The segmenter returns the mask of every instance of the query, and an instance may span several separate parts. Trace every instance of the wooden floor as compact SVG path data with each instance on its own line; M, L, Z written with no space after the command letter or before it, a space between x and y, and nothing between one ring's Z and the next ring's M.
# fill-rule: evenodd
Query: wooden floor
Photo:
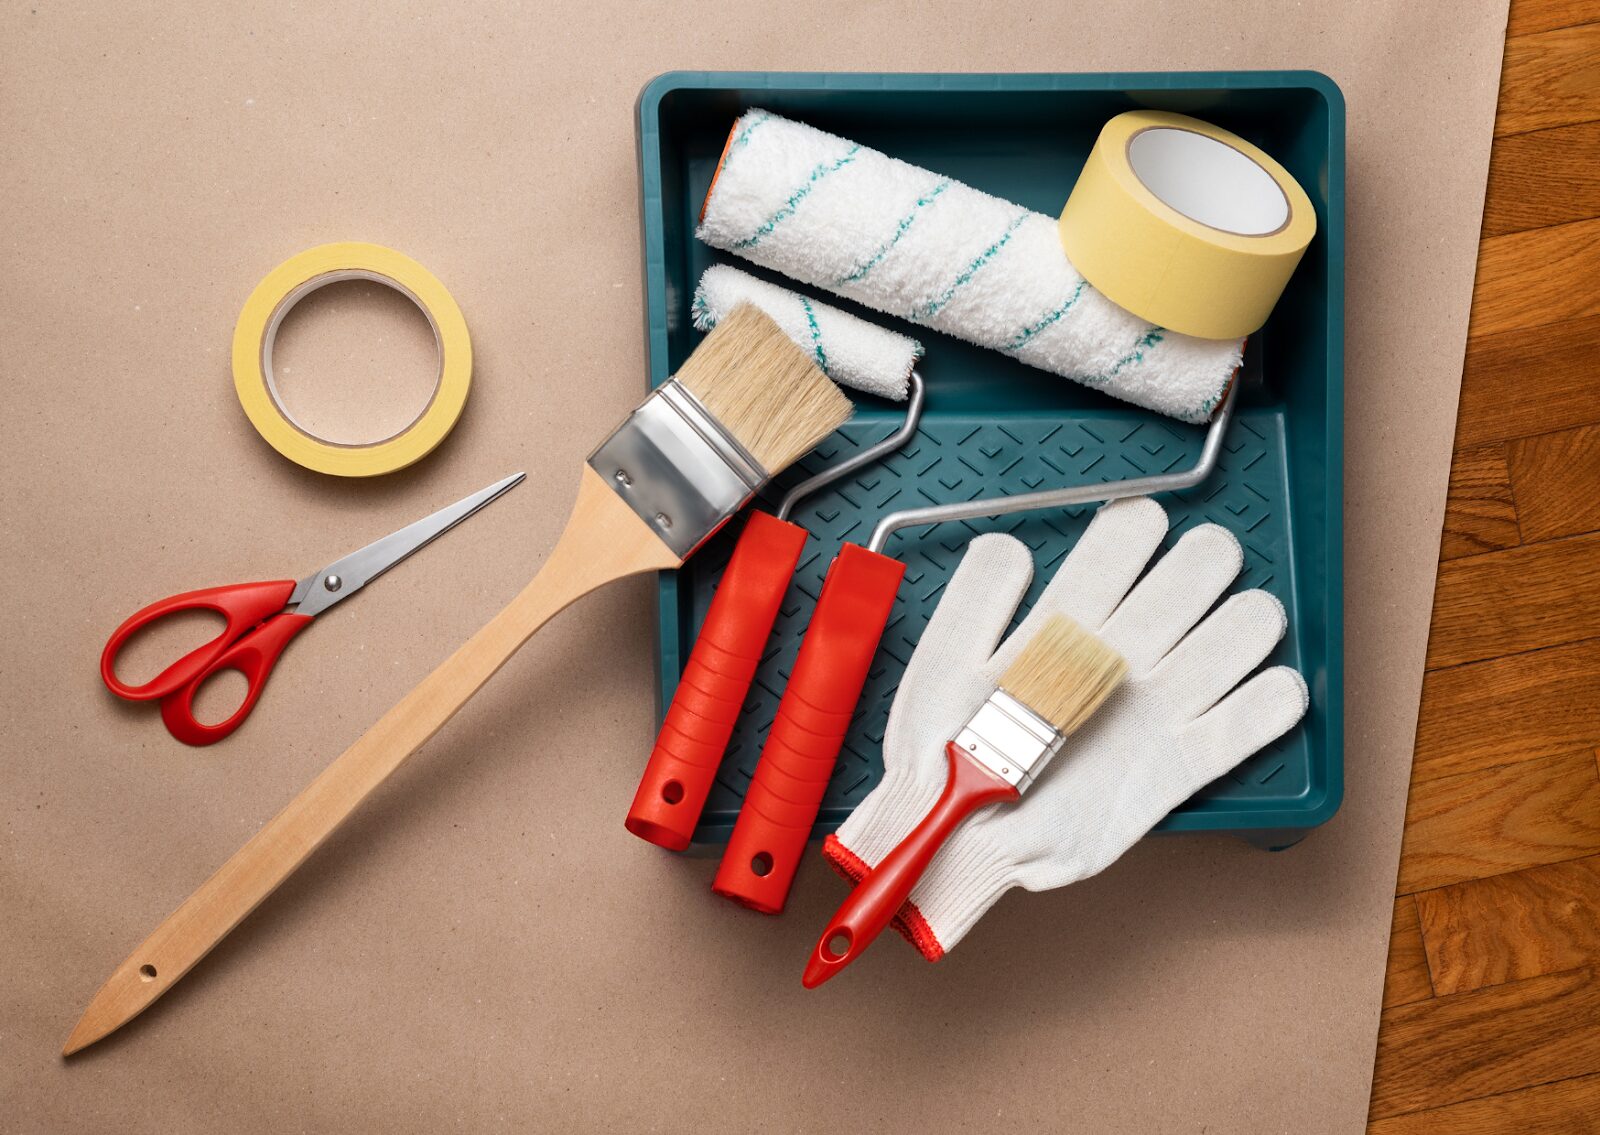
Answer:
M1513 0L1411 787L1370 1113L1369 1135L1600 1132L1600 0Z

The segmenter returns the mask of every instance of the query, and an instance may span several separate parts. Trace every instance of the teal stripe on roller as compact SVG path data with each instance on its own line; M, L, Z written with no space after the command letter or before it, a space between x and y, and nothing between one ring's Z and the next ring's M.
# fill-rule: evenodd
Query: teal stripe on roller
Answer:
M830 174L853 162L860 149L860 145L852 145L846 153L832 163L821 163L812 170L807 181L790 195L783 206L750 236L731 245L733 250L742 251L752 248L773 231L781 222L794 214L800 202L809 195L818 183Z
M1002 349L1008 351L1018 351L1037 334L1060 320L1074 307L1084 291L1087 282L1080 278L1079 282L1069 298L1062 304L1035 323L1025 328Z
M949 303L960 290L976 276L978 272L996 256L1030 215L1027 210L1022 210L1010 223L1003 234L970 263L947 289L937 299L927 302L905 317L914 322L930 319Z
M770 120L770 115L764 114L754 115L746 125L734 139L729 148L730 151L743 147L748 142L751 135L759 126Z
M948 180L940 182L928 193L916 201L911 211L898 222L893 236L879 248L865 261L847 276L841 278L837 283L841 285L858 282L864 278L880 263L902 238L924 208L938 198L952 183Z
M1109 370L1097 376L1087 377L1083 381L1097 385L1107 384L1126 368L1138 365L1143 362L1149 350L1163 341L1166 332L1161 328L1153 328L1142 336L1133 349L1116 362Z
M817 321L813 307L808 299L800 296L800 301L809 326L813 347L813 353L819 367L825 374L829 373L825 350L822 345L820 328Z

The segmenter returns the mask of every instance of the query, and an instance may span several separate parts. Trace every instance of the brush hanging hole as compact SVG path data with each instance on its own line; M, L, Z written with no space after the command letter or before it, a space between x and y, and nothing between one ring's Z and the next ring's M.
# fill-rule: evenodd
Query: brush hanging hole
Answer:
M771 854L763 851L753 857L750 864L752 872L759 877L764 877L770 874L774 865L774 860Z
M678 780L669 780L662 787L662 798L668 805L676 805L684 799L684 787Z
M842 929L830 935L824 946L824 953L831 960L837 960L843 958L849 951L853 940L849 931Z
M150 964L140 965L139 974L142 980L147 982L155 980L158 975L156 967Z

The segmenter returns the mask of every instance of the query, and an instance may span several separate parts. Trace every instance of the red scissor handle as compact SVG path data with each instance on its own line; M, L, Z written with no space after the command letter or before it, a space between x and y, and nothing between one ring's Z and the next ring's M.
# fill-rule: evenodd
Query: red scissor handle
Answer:
M905 567L901 562L846 543L831 567L713 885L713 890L763 913L776 914L783 908L883 632L887 624Z
M164 698L199 678L248 631L284 609L296 585L294 580L229 585L174 595L146 606L122 623L108 640L101 657L101 676L109 691L126 700L154 700ZM118 679L114 669L116 657L130 636L163 617L191 610L213 611L224 616L228 623L218 636L178 659L149 682L131 687Z
M201 746L212 744L231 734L252 711L277 659L290 640L312 620L311 616L285 612L274 616L236 641L187 683L160 700L162 718L171 735L186 744ZM249 685L243 701L231 716L218 724L207 724L194 717L193 701L200 686L214 674L231 669L244 675Z
M629 831L666 849L683 850L689 845L807 536L801 527L758 511L751 513L722 578L673 697L624 825Z
M945 747L950 772L941 796L927 815L851 892L829 923L813 950L801 980L805 988L813 988L827 981L858 957L894 918L937 853L956 826L976 809L990 803L1019 800L1020 791L964 753L953 741Z

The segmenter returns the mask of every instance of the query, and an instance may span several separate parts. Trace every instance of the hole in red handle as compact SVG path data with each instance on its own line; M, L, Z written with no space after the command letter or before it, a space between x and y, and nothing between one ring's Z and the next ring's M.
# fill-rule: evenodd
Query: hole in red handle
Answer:
M768 852L760 852L752 858L750 866L753 873L759 877L764 877L770 874L774 866L774 859Z
M841 959L848 954L853 940L850 932L846 929L840 929L830 935L824 945L823 952L825 957L834 961Z
M684 797L684 789L681 783L676 780L669 780L662 787L661 796L668 805L674 805L682 801Z
M243 704L249 694L249 680L243 672L230 667L214 671L197 687L191 706L191 712L197 722L206 726L217 726L229 720Z
M226 619L218 612L207 609L187 609L163 615L132 633L115 654L113 673L125 686L136 687L152 681L172 663L218 637L226 625Z

